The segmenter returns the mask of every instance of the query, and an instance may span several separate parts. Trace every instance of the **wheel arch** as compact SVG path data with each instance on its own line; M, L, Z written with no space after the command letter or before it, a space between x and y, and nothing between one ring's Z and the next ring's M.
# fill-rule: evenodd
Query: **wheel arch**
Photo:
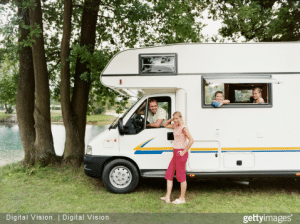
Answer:
M141 177L141 172L136 162L132 159L128 157L122 156L114 156L110 158L105 161L102 168L101 176L103 175L104 169L107 164L114 160L119 159L124 159L130 162L136 167L140 177Z

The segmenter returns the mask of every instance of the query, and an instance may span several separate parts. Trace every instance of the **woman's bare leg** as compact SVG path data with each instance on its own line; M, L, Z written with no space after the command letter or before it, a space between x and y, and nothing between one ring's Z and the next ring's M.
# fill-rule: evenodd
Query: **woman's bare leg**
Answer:
M181 182L181 194L179 198L181 201L185 202L185 195L187 187L187 182L185 181L183 182Z
M165 199L170 199L170 197L173 185L173 181L169 180L167 180L167 193L165 197L167 198Z

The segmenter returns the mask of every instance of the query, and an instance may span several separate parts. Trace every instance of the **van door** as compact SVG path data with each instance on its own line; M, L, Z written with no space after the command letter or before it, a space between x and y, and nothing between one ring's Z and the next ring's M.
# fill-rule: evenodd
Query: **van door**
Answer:
M173 129L164 128L161 124L161 126L157 128L146 128L148 113L152 113L148 109L148 103L149 97L143 102L141 103L137 110L133 113L124 126L125 134L122 136L120 136L120 154L127 156L134 159L140 169L149 170L158 170L167 169L173 153ZM171 115L175 108L174 101L175 97L174 94L167 94L164 96L153 96L158 102L158 106L166 111L166 119L170 119Z
M191 171L218 170L220 166L221 150L220 144L219 141L215 140L210 140L212 141L206 140L196 140L193 145L191 149L189 151L189 157L187 163L187 171Z

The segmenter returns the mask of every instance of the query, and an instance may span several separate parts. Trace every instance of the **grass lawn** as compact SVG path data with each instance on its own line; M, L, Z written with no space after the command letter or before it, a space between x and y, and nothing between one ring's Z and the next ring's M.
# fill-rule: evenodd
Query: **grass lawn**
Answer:
M87 115L87 124L99 125L103 126L104 125L112 124L110 123L117 117L110 115L101 114L99 115ZM61 111L51 111L51 121L53 122L57 122L62 123L63 121L63 120L62 116Z
M0 112L0 120L6 120L6 119L11 117L16 115L14 114L7 114L4 112Z
M136 190L129 194L114 194L107 191L101 180L91 178L85 175L82 167L78 169L74 168L36 167L26 169L18 164L10 164L0 168L0 211L3 213L299 213L300 209L300 204L299 183L289 180L274 181L276 180L253 181L247 186L228 181L222 180L215 181L193 180L188 179L188 188L186 197L187 203L180 205L167 204L159 199L162 195L164 197L166 184L164 179L142 179ZM178 198L180 194L180 186L175 179L172 200Z
M87 124L98 125L102 126L105 125L111 124L112 122L116 117L112 115L109 115L101 114L99 115L87 115ZM53 111L52 109L51 114L51 121L57 123L63 123L63 118L61 112L62 111ZM5 112L0 112L0 121L5 121L9 120L10 117L16 116L16 114L5 114Z
M103 126L101 125L107 125L112 123L116 118L116 117L112 115L107 115L101 114L99 115L87 115L87 124L92 124L99 125Z

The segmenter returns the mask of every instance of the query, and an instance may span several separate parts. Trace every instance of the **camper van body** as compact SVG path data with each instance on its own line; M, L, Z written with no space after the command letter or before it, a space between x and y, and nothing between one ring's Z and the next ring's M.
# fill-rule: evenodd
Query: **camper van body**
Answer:
M210 178L221 177L246 179L254 177L297 177L300 173L300 106L299 102L300 88L300 43L254 43L232 44L180 44L127 50L119 53L113 57L101 75L102 84L116 90L121 89L125 90L140 89L146 94L114 124L90 142L87 148L84 160L85 166L85 173L89 176L103 179L105 186L111 191L117 193L124 193L132 191L141 177L159 177L163 178L173 154L173 146L172 129L162 127L158 128L146 128L147 116L149 112L146 107L145 115L137 115L137 111L143 103L147 108L149 98L154 98L166 106L169 119L175 111L180 111L187 126L195 141L190 150L186 168L187 175L191 177ZM231 98L231 103L218 108L211 106L211 97L208 92L213 93L219 86L224 87L224 96ZM246 93L251 94L252 89L258 86L263 89L265 104L258 104L247 102L243 98Z

